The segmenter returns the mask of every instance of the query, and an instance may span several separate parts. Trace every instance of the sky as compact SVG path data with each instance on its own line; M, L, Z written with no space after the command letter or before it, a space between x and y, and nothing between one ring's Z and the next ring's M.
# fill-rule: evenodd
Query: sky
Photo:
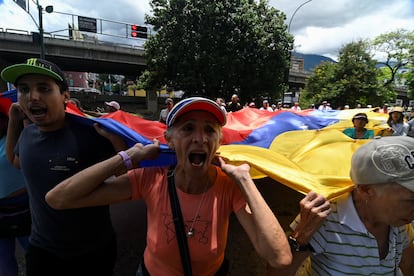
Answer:
M414 30L414 0L279 0L269 0L269 5L285 13L287 18L285 23L289 26L289 30L295 39L295 51L306 54L317 54L337 59L339 49L346 44L361 39L372 39L379 35L399 29ZM81 0L37 0L43 8L49 5L53 5L55 13L43 13L43 28L45 32L49 32L55 35L67 35L67 24L73 22L77 25L77 18L71 14L98 19L98 29L102 25L102 29L105 35L99 36L106 40L130 43L131 39L127 41L120 38L128 33L127 24L145 25L144 15L151 14L150 0L91 0L87 1ZM36 0L29 0L29 9L31 16L12 0L0 0L0 28L33 31L38 31L38 11L35 4ZM142 40L136 38L134 43L142 45ZM105 34L121 35L117 38ZM116 22L127 23L120 24Z

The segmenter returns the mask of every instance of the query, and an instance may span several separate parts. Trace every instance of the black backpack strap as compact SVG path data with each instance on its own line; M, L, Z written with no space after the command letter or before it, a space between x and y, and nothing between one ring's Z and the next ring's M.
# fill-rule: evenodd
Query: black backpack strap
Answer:
M182 214L178 197L176 190L174 176L174 168L170 168L168 175L168 189L169 193L172 212L176 235L180 251L181 259L185 276L192 276L191 258L189 252L187 240L187 237L185 233L185 229Z

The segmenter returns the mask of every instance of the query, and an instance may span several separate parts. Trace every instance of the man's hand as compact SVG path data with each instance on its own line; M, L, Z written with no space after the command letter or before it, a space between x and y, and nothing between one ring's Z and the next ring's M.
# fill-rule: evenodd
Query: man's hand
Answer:
M93 125L98 134L99 134L109 140L112 144L114 148L117 152L123 150L127 149L127 145L124 139L120 136L108 131L103 128L99 126L100 125L96 123Z
M20 106L19 103L16 102L11 105L9 111L9 118L16 122L23 122L23 121L28 118Z
M297 226L292 236L297 240L299 244L303 245L308 244L314 234L320 227L330 213L331 210L330 203L325 197L312 191L311 190L300 202L300 222Z

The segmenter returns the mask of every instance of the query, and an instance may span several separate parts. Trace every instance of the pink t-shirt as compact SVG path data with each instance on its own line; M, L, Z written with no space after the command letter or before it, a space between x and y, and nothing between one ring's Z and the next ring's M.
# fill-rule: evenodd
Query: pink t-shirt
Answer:
M145 264L151 276L164 275L183 275L181 260L172 217L168 191L168 185L167 176L168 168L145 168L128 171L132 192L132 199L143 199L147 206L148 227L147 232L147 244L144 254ZM241 192L236 184L217 167L217 177L214 184L206 193L198 214L198 218L194 224L194 235L188 238L188 243L192 264L193 275L213 275L219 268L223 260L226 246L230 213L237 211L246 206L246 202ZM194 195L185 193L177 189L179 199L185 227L187 232L192 225L203 194Z

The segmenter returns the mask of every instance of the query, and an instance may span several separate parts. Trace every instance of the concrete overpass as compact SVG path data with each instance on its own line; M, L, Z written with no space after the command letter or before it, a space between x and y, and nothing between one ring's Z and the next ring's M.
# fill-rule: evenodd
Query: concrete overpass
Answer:
M68 36L55 36L49 33L45 33L44 40L45 55L46 59L58 64L61 69L65 71L88 72L124 75L133 79L140 75L146 66L145 51L141 46L126 44L112 43L90 38L83 41L75 40L70 40ZM27 31L0 28L0 70L7 66L17 63L24 62L28 57L40 57L40 46L36 38L37 33L31 33ZM290 103L296 100L299 90L305 86L305 82L308 75L303 68L303 59L297 60L293 57L293 63L298 63L299 70L290 70L289 79ZM7 90L6 84L0 79L0 91Z
M83 41L70 40L66 37L57 38L45 34L44 39L45 55L46 59L58 64L61 69L65 71L90 72L99 73L116 74L135 77L140 75L146 66L145 53L143 47L131 45L113 43L100 41L91 39ZM39 57L40 47L33 34L25 31L11 30L5 30L0 27L0 70L7 66L17 63L23 62L30 57ZM0 86L4 91L4 83Z

